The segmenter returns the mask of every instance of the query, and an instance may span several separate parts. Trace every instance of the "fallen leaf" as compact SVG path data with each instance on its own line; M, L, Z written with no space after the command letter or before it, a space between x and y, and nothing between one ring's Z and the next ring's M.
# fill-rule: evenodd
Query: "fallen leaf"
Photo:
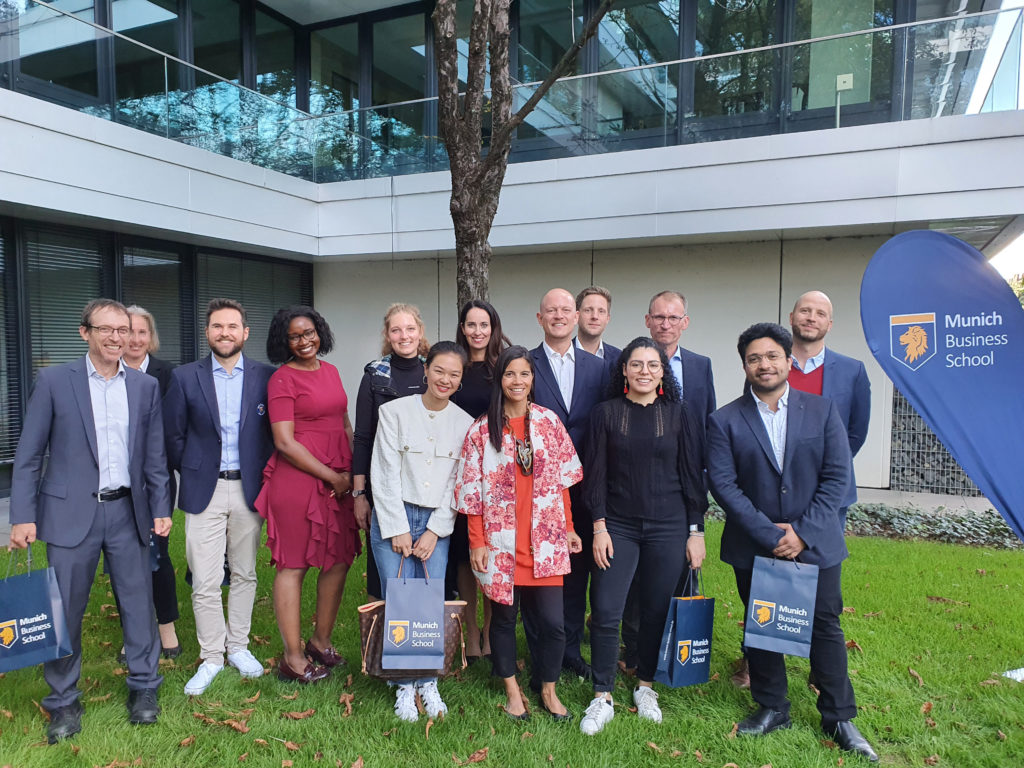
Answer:
M88 699L89 702L102 702L106 701L110 699L113 693L108 693L102 696L95 696Z
M195 735L191 735L184 739L179 742L179 747L188 747L192 745L195 741Z
M524 659L517 659L516 663L516 667L518 671L522 672L525 668L525 663Z
M930 701L926 701L922 706L920 710L922 714L927 714L931 712L933 708L933 703Z
M314 761L319 761L323 759L323 752L321 751L316 751L314 755Z
M531 738L535 735L534 734L528 731L526 731L522 733L521 737L521 741L525 741L527 738Z
M112 674L115 676L123 676L127 674L126 670L120 667L118 667L112 670Z
M256 738L255 740L254 738L254 743L261 746L269 746L268 742L265 740L260 738Z
M198 712L194 712L193 717L207 724L217 724L217 721L213 718L203 713Z
M10 710L5 709L1 710L0 709L0 713L5 717L10 720L15 719L13 714Z
M732 763L727 763L722 767L725 768L739 768L738 764Z
M924 759L924 764L929 766L933 766L939 764L939 759L938 755L932 755Z
M225 725L227 725L239 733L248 733L251 729L246 725L245 721L241 721L233 719L227 719L221 722Z
M828 749L838 749L838 744L832 740L828 739L821 739L820 742L822 746Z
M863 618L872 618L883 615L883 611L878 611L876 612L871 612L863 614L862 615Z
M428 718L425 729L425 739L429 741L429 732L434 724L433 718Z
M698 763L703 763L704 759L704 757L701 751L699 750L695 750L694 755Z
M292 720L301 720L312 716L317 711L313 708L302 711L290 711L281 713L281 717Z
M353 676L352 674L348 674L344 685L345 688L349 688L352 686L353 682Z
M716 672L710 676L710 681L717 681L719 678L719 674L720 673Z
M351 764L351 768L364 768L364 762L363 758L360 754L355 761Z
M284 745L288 750L293 751L299 751L301 744L290 741L285 741Z
M284 759L281 764L283 768L292 768L293 764L293 760Z
M634 714L638 712L637 707L633 706L635 707L628 707L628 711Z
M970 602L960 601L940 596L929 596L931 595L925 597L929 601L948 604L952 604L962 606L969 606Z
M848 606L843 608L843 613L854 614L856 613L856 609L853 607Z
M730 739L734 739L736 737L738 730L738 723L734 722L731 729L726 738Z
M846 645L847 649L851 649L856 650L863 653L863 648L854 640L847 640Z
M72 754L77 755L79 754L81 747L78 745L73 745L72 744L71 749Z
M1000 685L1000 681L996 679L988 679L979 683L979 685L984 686L996 686Z
M489 748L485 747L474 752L466 758L466 764L477 763L481 762L487 759L489 750Z
M670 753L670 757L675 758L682 756L682 752L678 750L674 750Z
M257 693L253 696L245 699L245 702L250 703L255 703L259 699L261 695L261 691L257 691Z
M255 645L270 645L270 640L262 636L258 635L251 635L251 642Z
M464 761L462 760L453 752L451 755L453 761L456 765L460 765L460 766L464 764Z
M986 575L986 570L984 569L977 569L977 571L976 571L978 575Z
M654 751L660 753L664 751L656 744L654 742L648 741L647 746Z
M299 695L299 691L296 691L291 694L282 694L280 698L287 700L296 700Z
M349 717L352 713L352 706L354 698L354 695L350 693L343 693L339 698L339 703L345 707L342 717Z
M1006 734L1001 731L1002 730L997 730L997 736L1000 741L1005 741L1007 738Z
M35 705L41 714L45 721L49 722L51 718L50 713L40 705L38 701L32 700L34 705Z
M248 752L241 754L238 759L238 762L245 762L248 756Z
M908 671L911 676L918 682L919 687L923 687L924 683L921 675L912 668L908 666Z
M930 717L926 717L925 719L925 723L928 727L932 728L936 727L936 721Z

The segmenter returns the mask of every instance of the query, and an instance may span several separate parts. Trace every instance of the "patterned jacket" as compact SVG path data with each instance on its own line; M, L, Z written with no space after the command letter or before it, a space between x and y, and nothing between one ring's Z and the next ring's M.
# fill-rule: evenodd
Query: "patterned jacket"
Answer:
M455 502L459 512L469 515L482 515L488 551L487 573L475 572L485 595L495 602L512 605L515 566L516 520L514 438L510 433L503 436L501 454L490 445L487 418L485 414L472 425L464 441L460 468L456 479ZM530 404L530 435L534 450L531 540L534 553L534 576L540 578L568 574L570 569L563 490L581 481L582 467L567 431L553 411Z

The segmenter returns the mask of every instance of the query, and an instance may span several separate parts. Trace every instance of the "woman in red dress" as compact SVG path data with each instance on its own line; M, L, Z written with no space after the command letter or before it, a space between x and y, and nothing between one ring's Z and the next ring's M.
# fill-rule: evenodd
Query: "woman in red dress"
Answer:
M279 666L279 679L311 683L329 676L330 668L344 663L331 638L348 570L361 548L350 495L352 428L347 415L347 397L336 367L318 358L333 348L333 336L324 318L309 306L294 306L277 311L268 332L267 353L271 362L282 363L268 384L269 413L276 450L264 470L264 484L255 505L267 522L268 542L277 571L273 591L275 613L285 648ZM301 634L301 588L308 568L318 568L315 630L303 648Z

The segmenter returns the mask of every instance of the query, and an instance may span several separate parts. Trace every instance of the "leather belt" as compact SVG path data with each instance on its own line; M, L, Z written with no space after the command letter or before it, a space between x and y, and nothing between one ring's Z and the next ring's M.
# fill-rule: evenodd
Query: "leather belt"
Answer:
M100 502L107 502L117 500L126 497L131 493L131 489L128 487L121 487L117 489L95 492L92 495Z
M240 470L225 470L219 472L218 476L220 479L233 480L241 480L241 474Z

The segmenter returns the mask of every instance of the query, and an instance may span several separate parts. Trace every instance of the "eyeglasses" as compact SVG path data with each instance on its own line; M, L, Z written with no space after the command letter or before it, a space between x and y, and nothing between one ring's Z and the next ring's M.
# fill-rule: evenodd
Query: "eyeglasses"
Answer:
M290 344L294 344L300 342L301 340L312 341L317 335L315 328L310 328L299 334L288 334L287 339Z
M783 353L777 352L770 352L763 355L757 354L753 354L746 357L745 360L746 365L753 367L758 366L764 359L770 363L776 363L785 359L786 357Z
M671 326L676 326L680 324L687 315L680 316L678 315L650 315L651 318L656 324L661 325L667 323Z
M648 361L632 360L627 363L628 369L633 372L639 372L643 371L645 367L652 373L659 373L662 369L662 363L659 361Z
M130 328L126 326L116 327L106 326L108 325L100 326L87 325L87 327L97 332L100 336L107 337L115 334L119 336L128 336L132 332Z

